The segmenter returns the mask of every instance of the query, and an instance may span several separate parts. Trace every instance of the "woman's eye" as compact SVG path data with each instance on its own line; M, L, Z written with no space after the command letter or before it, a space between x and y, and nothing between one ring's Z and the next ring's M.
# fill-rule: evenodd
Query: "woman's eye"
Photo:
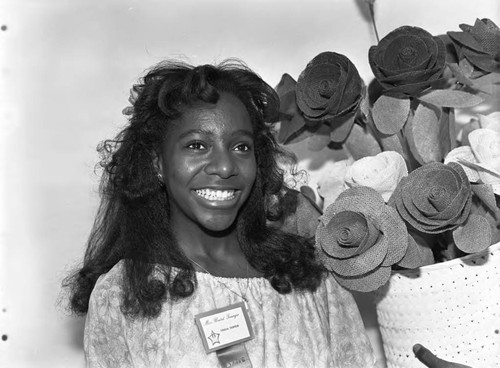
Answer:
M251 150L251 149L250 145L246 144L241 144L237 145L234 149L237 151L241 151L246 152L250 150Z
M187 148L194 150L201 150L205 149L205 145L201 142L193 142L189 144L188 143Z

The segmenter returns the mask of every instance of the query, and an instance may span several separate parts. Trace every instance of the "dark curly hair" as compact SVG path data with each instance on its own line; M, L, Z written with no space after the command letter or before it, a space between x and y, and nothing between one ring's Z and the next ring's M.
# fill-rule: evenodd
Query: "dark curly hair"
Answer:
M284 199L287 192L278 160L294 158L282 150L274 138L270 122L276 121L279 108L279 100L274 90L244 64L235 60L228 60L216 66L212 65L193 66L177 62L163 62L152 68L135 88L138 93L128 125L114 139L103 142L97 149L102 154L101 203L89 239L82 267L62 283L70 290L70 309L77 314L87 313L90 295L99 276L107 272L120 260L125 260L122 310L127 316L155 317L160 313L163 302L169 298L173 300L190 296L197 286L194 268L178 246L169 224L169 203L166 190L159 184L153 161L171 121L180 117L185 109L200 101L215 104L223 92L232 94L243 102L250 115L253 127L257 171L256 180L249 197L239 214L236 227L240 246L249 263L265 277L278 292L287 293L294 289L315 290L321 281L323 269L315 260L312 241L296 234L289 234L269 225L269 221L277 221L283 213ZM172 267L179 268L179 272L171 273Z

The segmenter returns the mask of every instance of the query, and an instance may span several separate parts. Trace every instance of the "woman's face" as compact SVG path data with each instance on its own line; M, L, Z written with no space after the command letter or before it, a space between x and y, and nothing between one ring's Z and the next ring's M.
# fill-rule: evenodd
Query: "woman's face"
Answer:
M172 229L190 231L194 226L211 231L222 231L227 229L234 223L240 209L248 198L256 177L256 162L254 149L253 130L250 117L243 103L232 94L222 93L216 105L202 103L186 110L180 118L172 123L168 130L158 158L158 169L163 176L169 198Z

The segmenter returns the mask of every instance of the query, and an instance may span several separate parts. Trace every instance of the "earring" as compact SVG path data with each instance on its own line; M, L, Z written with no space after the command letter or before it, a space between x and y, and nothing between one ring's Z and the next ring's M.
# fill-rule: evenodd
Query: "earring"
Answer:
M157 177L160 187L164 187L165 185L163 177L161 173L157 172Z

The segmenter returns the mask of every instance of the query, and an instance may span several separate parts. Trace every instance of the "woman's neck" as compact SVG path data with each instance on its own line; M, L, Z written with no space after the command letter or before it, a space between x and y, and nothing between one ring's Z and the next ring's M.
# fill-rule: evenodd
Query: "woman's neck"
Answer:
M221 232L214 232L204 231L203 229L187 231L180 231L177 229L174 233L179 246L197 271L206 272L214 276L229 277L251 277L262 276L262 274L256 271L248 262L239 245L237 233L235 229L231 229Z

